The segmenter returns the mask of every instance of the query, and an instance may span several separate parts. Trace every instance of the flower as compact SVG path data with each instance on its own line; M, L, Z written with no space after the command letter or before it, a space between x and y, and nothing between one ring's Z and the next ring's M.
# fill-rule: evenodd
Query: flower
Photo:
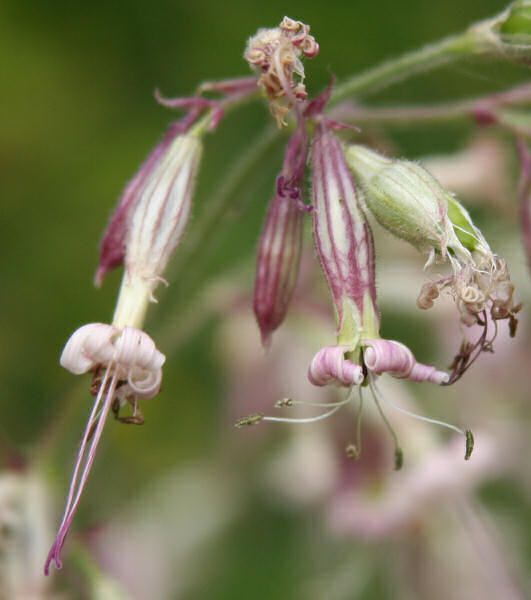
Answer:
M315 422L331 415L351 400L351 392L357 386L360 391L359 423L362 404L362 386L368 386L378 409L395 442L395 462L397 470L402 464L402 453L395 433L383 411L376 383L377 376L384 373L418 382L424 381L440 385L448 382L450 375L431 366L418 362L409 348L397 341L382 339L379 334L380 318L376 300L375 265L372 233L360 203L359 194L348 168L341 144L332 131L338 125L317 114L315 125L311 154L313 193L312 213L313 217L315 246L331 293L337 319L337 345L321 348L310 363L308 377L311 383L317 386L336 385L351 390L344 401L318 405L328 407L327 411L315 417L297 419L266 416L259 412L237 421L236 426L254 425L262 421ZM472 433L442 422L412 414L411 416L448 427L466 436L467 442L465 458L469 459L473 444ZM348 450L353 457L359 456L360 439ZM300 403L290 399L277 402L278 408ZM400 411L406 411L388 402Z
M379 339L379 314L376 302L374 251L372 233L360 205L357 192L348 169L340 143L323 120L317 125L312 146L314 229L315 244L332 294L338 322L338 346L319 351L310 365L309 379L319 386L332 381L348 386L361 383L365 377L364 369L374 373L388 372L396 377L441 383L447 379L446 374L416 362L410 350L399 342ZM363 366L351 361L357 354L363 359ZM345 368L349 374L346 378Z
M61 569L60 553L77 509L91 469L107 417L111 409L117 418L128 423L142 424L143 419L137 402L157 396L160 388L165 357L157 348L150 336L141 330L149 303L155 301L153 293L173 252L179 243L189 218L194 185L202 150L201 139L211 118L210 114L191 127L186 119L171 127L165 138L155 149L126 189L103 240L100 263L96 275L96 282L100 283L107 271L124 261L125 270L112 324L92 323L84 325L74 332L66 344L59 363L74 374L93 373L94 404L80 446L61 524L45 565L47 575L52 561ZM134 411L130 417L119 417L120 410L129 403Z

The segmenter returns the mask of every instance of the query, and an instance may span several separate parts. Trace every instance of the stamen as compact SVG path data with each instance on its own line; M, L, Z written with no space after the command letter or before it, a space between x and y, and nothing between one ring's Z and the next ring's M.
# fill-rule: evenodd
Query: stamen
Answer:
M466 444L465 461L470 458L474 445L474 438L470 429L465 431L454 425L446 422L417 414L410 411L395 404L388 398L382 394L380 392L374 382L370 381L371 389L376 401L377 397L381 398L389 405L396 410L408 416L418 420L437 425L453 430L466 438Z
M309 406L322 407L332 407L332 409L314 417L298 418L290 418L267 416L261 413L257 413L238 419L234 426L238 428L245 426L255 425L262 421L293 423L313 423L324 419L330 416L339 410L344 405L351 401L354 388L352 385L346 398L342 401L331 403L313 403L300 401L296 402L288 398L277 402L275 406L279 407L290 406L293 404L304 404ZM286 404L287 400L291 404Z
M290 400L290 404L284 404L280 405L278 402L274 405L278 407L283 406L301 405L313 407L321 407L328 408L338 406L342 406L349 401L351 395L345 400L340 401L336 402L315 402Z
M90 447L87 455L87 446L96 416L101 404L106 385L113 367L113 363L109 363L105 372L100 389L86 427L84 435L78 454L68 495L63 518L55 541L48 555L43 572L48 575L51 562L54 561L59 570L62 566L60 555L61 550L76 512L92 466L107 416L113 401L118 379L118 371L113 373L105 398ZM80 480L78 475L83 463L83 469Z
M359 459L362 453L362 442L361 429L363 406L363 398L362 387L358 387L359 405L356 418L356 443L348 445L346 450L348 458Z
M294 423L311 423L319 421L324 419L330 416L336 412L344 405L350 401L350 395L343 401L338 403L330 410L326 412L314 417L300 418L288 418L276 417L264 416L262 420L265 421L277 422Z
M472 433L471 430L466 430L465 434L466 438L466 448L464 460L469 460L473 450L474 446L474 438Z
M369 386L375 402L377 408L385 424L393 439L395 447L395 470L400 470L403 465L403 452L399 444L398 437L395 431L387 417L384 412L380 404L376 388L373 380L371 376L369 376Z
M252 426L257 424L263 420L264 415L260 413L255 413L239 419L235 422L235 427L240 428L244 426Z
M289 398L284 398L275 402L275 407L280 408L293 406L293 401L292 399L288 397Z

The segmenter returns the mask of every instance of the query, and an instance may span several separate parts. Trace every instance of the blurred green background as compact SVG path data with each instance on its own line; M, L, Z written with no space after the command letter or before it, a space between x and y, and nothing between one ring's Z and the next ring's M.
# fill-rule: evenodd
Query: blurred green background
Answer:
M46 1L4 0L0 4L0 59L3 89L0 116L0 187L2 191L1 229L0 364L1 438L5 464L14 465L50 448L45 470L54 494L54 513L57 518L90 402L85 379L79 381L57 365L64 341L81 323L110 320L121 275L113 272L100 291L92 286L100 237L122 188L173 118L172 112L156 104L152 94L156 88L169 97L191 94L200 82L249 74L242 57L246 39L260 27L275 26L285 14L310 24L322 50L317 58L305 64L310 93L323 89L333 72L340 80L392 56L460 30L473 21L495 14L506 6L502 0L406 0L246 3L233 1ZM237 433L223 417L224 368L214 344L219 318L201 314L195 297L215 272L241 270L242 291L252 289L253 252L281 157L277 146L263 158L259 170L234 199L235 210L213 232L189 262L179 264L177 281L169 270L170 289L157 292L161 304L151 308L146 329L170 341L185 324L193 328L176 352L168 352L163 392L145 408L146 425L137 429L109 423L74 529L89 531L114 515L154 480L173 468L213 459ZM329 597L326 591L311 593L302 585L314 576L333 577L334 566L352 554L352 569L363 572L366 582L344 598L398 598L392 555L401 549L387 543L366 548L363 541L331 546L326 557L317 549L324 543L315 513L280 510L257 496L207 552L194 557L195 568L206 562L198 584L168 597L213 599ZM478 95L526 80L525 69L496 62L467 61L393 87L367 100L375 104L433 102ZM217 133L207 138L190 232L209 206L221 177L270 119L266 106L256 102L224 120ZM471 123L395 130L390 135L401 153L412 157L460 149L472 130ZM91 596L75 568L65 567L54 583L74 598ZM494 234L517 240L516 206L493 225ZM531 503L514 493L517 514L526 531L530 531ZM261 460L250 448L241 460L242 478L251 477ZM529 543L519 553L530 567ZM491 492L494 499L505 484Z

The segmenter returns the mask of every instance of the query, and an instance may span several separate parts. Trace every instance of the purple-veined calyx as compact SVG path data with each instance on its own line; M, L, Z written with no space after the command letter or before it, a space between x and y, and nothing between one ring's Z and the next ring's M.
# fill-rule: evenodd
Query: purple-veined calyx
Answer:
M344 361L362 360L365 370L376 374L387 372L397 377L439 383L446 381L448 377L434 368L416 362L410 350L401 343L379 339L379 314L376 302L376 293L374 248L371 230L363 212L357 190L347 165L342 146L324 119L316 125L312 147L314 235L316 248L333 298L338 324L338 347L343 348ZM336 361L329 365L329 352L319 352L310 365L309 377L312 382L323 381L323 373L332 379L336 372L336 383L349 386L356 382L345 379L342 373L343 365Z
M302 121L292 136L287 148L281 174L277 177L276 193L270 204L259 244L253 306L264 346L268 345L273 331L281 324L286 314L297 280L301 256L303 225L303 212L307 210L302 200L302 190L307 148L307 134Z

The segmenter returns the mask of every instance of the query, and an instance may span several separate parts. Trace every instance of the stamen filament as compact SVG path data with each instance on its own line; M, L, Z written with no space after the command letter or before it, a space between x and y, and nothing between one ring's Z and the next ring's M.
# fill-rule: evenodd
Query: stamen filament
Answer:
M324 419L338 411L338 410L351 399L348 397L347 399L339 403L331 409L331 410L314 417L302 418L285 418L279 417L265 416L261 419L264 421L278 422L293 423L311 423L319 421Z
M100 407L108 379L113 367L113 363L109 363L107 367L85 431L76 462L63 517L56 539L48 555L45 565L44 572L48 575L51 562L55 561L57 568L62 568L60 553L78 506L92 466L95 458L96 450L100 440L108 413L112 404L118 380L118 371L113 373L105 398L89 450L87 455L87 446L95 420L95 416ZM82 464L83 468L80 479L78 483L79 474Z
M313 407L322 407L326 408L330 407L341 406L348 402L350 399L350 393L349 396L346 400L335 402L314 402L291 400L291 405L301 405Z
M356 424L356 449L358 457L362 454L362 442L361 427L363 408L363 396L362 389L361 385L358 389L359 401L359 406L356 419L357 423Z
M352 385L347 396L344 400L332 403L315 403L300 401L294 401L290 399L290 404L303 404L308 406L323 407L332 407L332 409L314 417L300 418L290 418L267 416L261 416L261 420L266 421L293 423L310 423L319 421L330 416L340 409L343 406L351 401L354 388Z
M395 470L400 470L403 465L403 452L399 444L398 437L395 431L387 417L384 412L379 401L379 398L377 393L377 389L372 378L373 377L369 377L369 384L371 392L377 408L384 422L394 441L395 449Z
M415 419L448 428L464 436L466 435L465 431L456 426L446 422L417 414L410 411L395 404L385 396L379 393L379 390L375 387L370 386L373 391L373 394L378 395L382 399L390 406L394 409Z

